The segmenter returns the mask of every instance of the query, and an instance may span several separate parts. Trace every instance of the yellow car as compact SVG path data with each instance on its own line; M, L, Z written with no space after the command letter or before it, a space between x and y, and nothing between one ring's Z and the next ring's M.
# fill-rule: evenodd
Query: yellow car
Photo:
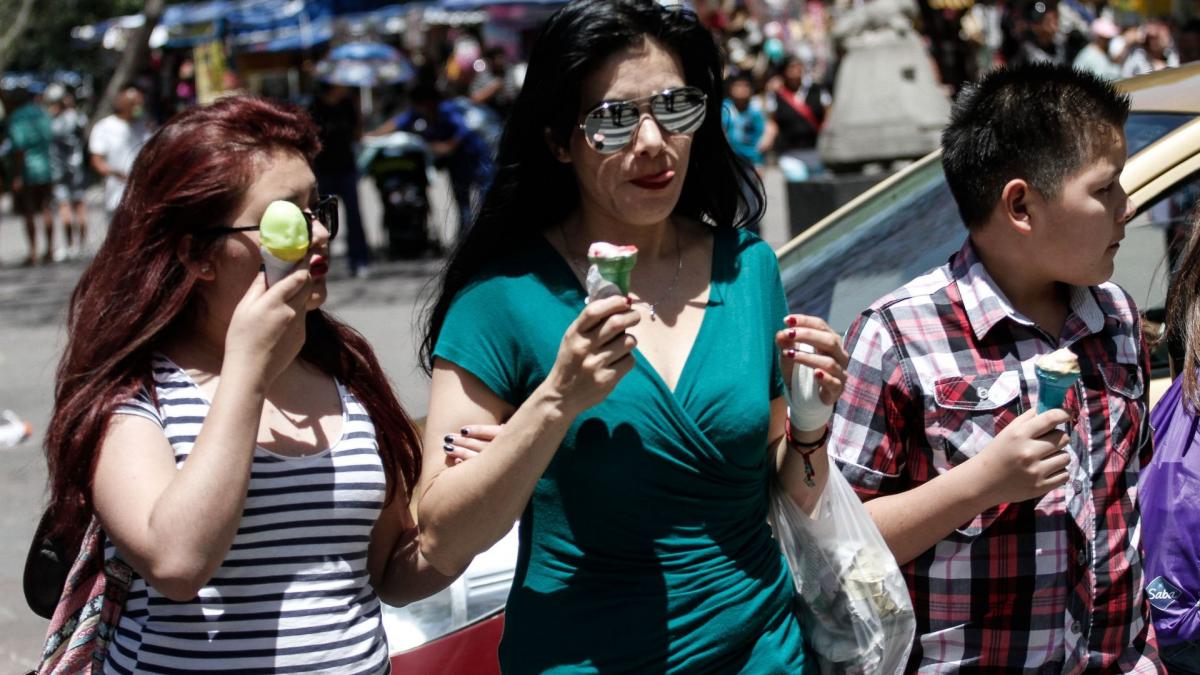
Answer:
M791 311L824 317L835 330L844 333L858 313L875 300L931 268L944 264L967 236L943 173L939 153L935 151L865 192L780 248L778 257ZM1143 314L1147 332L1156 337L1162 322L1172 254L1167 243L1188 229L1189 217L1200 196L1200 66L1200 62L1120 82L1117 86L1131 95L1132 109L1125 129L1130 156L1122 176L1122 184L1138 209L1118 254L1113 281L1132 294ZM1169 369L1165 346L1161 345L1152 352L1151 402L1156 401L1169 384Z

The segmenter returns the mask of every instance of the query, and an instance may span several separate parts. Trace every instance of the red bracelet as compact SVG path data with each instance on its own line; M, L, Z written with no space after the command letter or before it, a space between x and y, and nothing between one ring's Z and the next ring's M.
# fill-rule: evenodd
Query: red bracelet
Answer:
M826 445L830 436L830 427L826 423L824 433L815 443L801 443L793 438L791 425L789 418L785 423L785 437L787 445L798 452L803 459L805 475L804 482L809 487L815 487L815 469L811 462L810 456L818 449Z

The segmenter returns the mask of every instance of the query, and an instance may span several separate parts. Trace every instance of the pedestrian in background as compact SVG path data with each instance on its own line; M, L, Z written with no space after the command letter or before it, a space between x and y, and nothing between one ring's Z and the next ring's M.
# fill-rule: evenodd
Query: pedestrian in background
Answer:
M53 261L54 223L51 207L52 174L51 155L53 137L51 120L33 92L26 90L17 93L18 106L7 118L7 133L12 145L12 189L17 208L23 219L29 252L26 264L35 266L40 260L47 263ZM39 259L38 234L36 220L40 216L45 250Z
M1155 19L1147 22L1142 26L1135 29L1127 47L1127 54L1122 65L1122 77L1128 77L1148 73L1179 65L1180 61L1174 47L1174 42L1170 28L1166 22Z
M92 167L104 180L104 206L107 218L110 222L121 200L129 174L137 155L150 133L144 118L143 94L137 87L130 85L120 91L113 103L114 112L96 123L93 127L88 142L88 150Z
M1073 63L1073 67L1079 70L1092 73L1106 80L1115 80L1121 78L1121 66L1113 60L1110 49L1113 41L1119 34L1119 27L1108 16L1101 16L1092 22L1090 28L1092 35L1092 41L1080 51Z
M808 673L816 670L794 611L794 585L766 522L770 484L777 480L802 507L813 508L828 475L824 420L786 430L785 378L800 364L816 368L825 420L840 392L845 355L837 335L818 319L789 315L772 248L743 227L757 220L765 206L761 183L751 168L734 154L720 126L723 62L714 38L690 9L649 0L574 0L549 19L533 47L524 86L503 135L497 179L474 226L451 255L426 329L422 354L432 380L418 515L427 559L446 574L455 575L520 521L520 549L499 654L503 672ZM597 241L636 245L637 261L627 293L588 301L586 252ZM471 446L477 423L504 423L488 452L460 465L442 454ZM814 453L808 476L801 454Z
M722 126L735 153L748 162L760 173L764 164L764 152L769 149L773 141L773 134L768 134L768 120L759 97L755 96L753 78L749 73L740 72L727 79L726 87L728 95L722 105Z
M1066 36L1060 31L1059 14L1057 0L1034 0L1026 5L1024 11L1026 30L1020 41L1013 64L1048 63L1055 65L1069 65Z
M363 134L362 116L354 90L349 87L321 82L308 111L319 127L321 150L314 162L314 168L321 191L339 196L347 214L348 270L352 277L365 277L369 271L370 253L362 221L358 190L359 175L356 160L356 150Z
M436 166L447 170L459 215L459 238L468 231L474 218L476 204L488 190L494 175L495 165L490 147L482 135L468 125L461 110L454 101L446 100L432 82L419 82L410 93L410 108L376 128L371 135L379 135L398 130L417 134L427 142Z
M84 133L88 118L76 108L73 94L60 84L55 83L49 86L44 96L52 121L53 143L51 156L53 173L53 198L58 210L58 219L62 223L66 237L65 248L56 251L55 259L73 259L84 255L87 243L87 217L85 205L86 175L84 159Z
M773 147L779 158L780 167L792 179L803 179L820 170L820 161L816 148L818 138L833 100L831 91L810 74L804 60L797 56L792 56L785 59L778 74L768 82L767 108L777 131Z

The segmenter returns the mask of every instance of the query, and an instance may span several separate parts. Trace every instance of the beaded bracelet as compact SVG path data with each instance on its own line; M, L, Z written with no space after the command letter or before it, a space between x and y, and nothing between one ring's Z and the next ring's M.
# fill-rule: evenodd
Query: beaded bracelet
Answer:
M815 470L812 464L810 457L816 450L826 445L830 436L830 426L826 424L823 434L817 441L810 443L797 442L793 437L790 419L785 422L785 436L788 446L798 452L803 459L805 472L804 483L809 487L815 487Z

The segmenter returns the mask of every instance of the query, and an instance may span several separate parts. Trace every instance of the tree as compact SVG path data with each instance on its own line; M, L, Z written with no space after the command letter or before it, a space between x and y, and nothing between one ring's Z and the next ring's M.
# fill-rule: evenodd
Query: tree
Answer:
M29 22L33 6L33 0L21 0L21 4L8 27L0 38L0 73L5 72L13 51L13 47L21 36Z
M124 86L131 81L134 76L146 61L149 54L149 39L152 32L159 22L165 7L165 0L146 0L142 12L145 19L142 25L134 31L128 42L113 74L91 117L92 123L110 114L115 98Z

